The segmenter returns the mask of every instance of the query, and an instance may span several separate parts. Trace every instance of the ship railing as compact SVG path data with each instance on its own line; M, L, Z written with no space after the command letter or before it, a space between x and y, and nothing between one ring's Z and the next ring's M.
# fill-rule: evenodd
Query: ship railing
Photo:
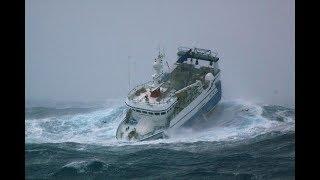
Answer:
M196 48L182 47L178 47L178 51L186 52L190 50L190 48L192 52L199 54L208 55L208 56L217 57L218 55L217 51L215 49L214 51L206 49L200 48Z
M142 101L138 100L133 99L134 95L135 92L143 87L147 87L147 85L148 85L152 82L154 81L148 81L148 82L138 85L134 88L128 93L127 99L132 102L137 103L141 102ZM174 99L174 94L171 94L167 97L170 97L165 99L164 100L152 102L146 102L149 104L153 105L164 104L168 104L174 100L175 98Z
M175 99L173 95L170 95L169 98L168 98L164 100L151 102L149 101L145 103L152 105L169 104L171 101L172 103ZM129 99L128 97L128 100L132 102L137 103L142 102L139 100Z
M154 81L148 81L148 82L135 86L135 88L133 88L133 89L129 91L128 96L129 100L130 98L135 92L143 87L147 87L145 86L149 84Z

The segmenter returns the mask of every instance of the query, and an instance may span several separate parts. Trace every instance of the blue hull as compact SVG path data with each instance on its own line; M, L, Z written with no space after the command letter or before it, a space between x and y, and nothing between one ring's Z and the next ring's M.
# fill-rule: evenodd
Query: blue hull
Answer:
M218 91L203 107L193 116L182 126L188 126L188 124L193 122L193 121L203 117L202 116L202 115L207 113L211 111L219 102L221 100L222 92L221 85L221 81L219 80L216 84Z
M221 99L222 92L221 89L221 81L218 81L216 84L218 91L201 109L185 123L183 126L188 126L186 125L195 120L200 120L198 119L203 117L200 115L202 115L209 112L218 104ZM141 140L142 141L149 140L153 140L157 139L164 138L164 136L163 132L160 132L151 136Z

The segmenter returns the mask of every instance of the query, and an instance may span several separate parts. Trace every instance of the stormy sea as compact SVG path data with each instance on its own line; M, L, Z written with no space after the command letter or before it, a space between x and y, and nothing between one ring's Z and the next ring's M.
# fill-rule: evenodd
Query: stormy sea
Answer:
M51 106L39 105L27 105L25 111L25 179L295 179L295 114L294 109L275 105L259 104L241 101L221 101L214 110L193 122L189 122L165 139L142 142L128 142L116 140L115 135L117 127L124 116L127 109L120 100L100 104L67 104Z

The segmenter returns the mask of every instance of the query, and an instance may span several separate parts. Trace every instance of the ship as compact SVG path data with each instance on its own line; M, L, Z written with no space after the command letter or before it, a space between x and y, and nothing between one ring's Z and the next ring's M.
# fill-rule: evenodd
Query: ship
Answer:
M168 134L173 131L182 126L187 122L192 120L195 121L200 117L207 114L214 109L221 99L222 92L221 87L219 63L219 58L217 52L211 50L193 47L194 48L183 47L179 47L177 53L177 59L171 69L167 61L167 70L164 70L164 62L165 53L161 52L155 58L153 64L153 68L155 72L152 76L152 80L137 86L128 93L125 103L128 108L124 118L119 125L116 132L116 137L118 140L133 141L142 141L159 139L164 138L169 138Z

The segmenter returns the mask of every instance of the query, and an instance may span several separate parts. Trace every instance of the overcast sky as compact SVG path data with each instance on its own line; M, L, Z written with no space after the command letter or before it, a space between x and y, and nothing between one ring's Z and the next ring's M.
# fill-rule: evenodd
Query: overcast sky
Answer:
M215 49L219 52L223 94L223 98L228 100L240 99L294 107L295 79L294 71L295 65L294 13L295 9L293 0L147 0L113 0L26 0L26 100L84 101L100 101L106 99L124 98L128 91L128 68L131 73L131 86L150 80L153 73L152 64L158 50L159 45L166 50L166 60L172 65L176 60L176 51L178 46L196 46L202 48Z

